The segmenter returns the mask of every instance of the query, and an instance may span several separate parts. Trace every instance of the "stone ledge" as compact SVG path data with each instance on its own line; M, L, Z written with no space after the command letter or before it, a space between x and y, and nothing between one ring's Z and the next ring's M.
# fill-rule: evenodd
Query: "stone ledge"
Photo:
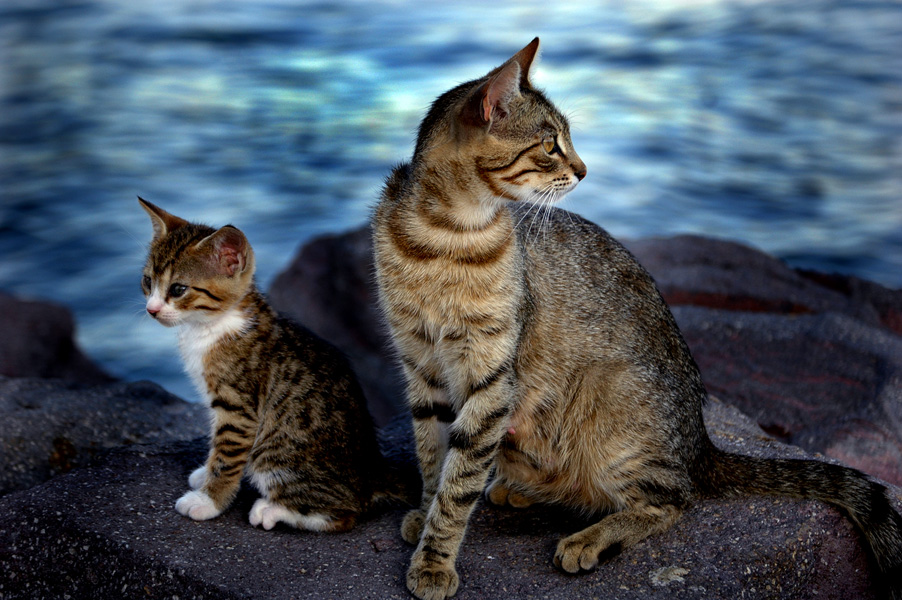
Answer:
M216 520L195 523L175 513L173 503L185 490L188 473L204 459L206 443L198 441L136 446L111 451L93 465L56 478L40 486L0 498L0 599L89 598L93 600L140 598L267 598L407 599L404 577L412 549L399 538L402 509L386 510L344 534L316 534L279 527L269 532L251 527L246 518L255 494L245 488L234 506ZM704 501L691 508L672 530L637 545L588 574L572 576L557 571L550 563L558 538L585 526L585 521L554 508L537 506L521 511L490 507L481 502L473 515L457 567L463 581L457 599L496 597L567 599L578 597L657 598L749 598L838 599L872 597L866 560L855 529L836 510L816 502L752 498L734 501ZM772 441L738 411L714 399L705 414L715 442L727 449L765 456L803 457L801 450ZM395 450L394 455L411 461L409 429L402 418L386 430L384 442ZM892 488L897 509L902 503L902 491Z

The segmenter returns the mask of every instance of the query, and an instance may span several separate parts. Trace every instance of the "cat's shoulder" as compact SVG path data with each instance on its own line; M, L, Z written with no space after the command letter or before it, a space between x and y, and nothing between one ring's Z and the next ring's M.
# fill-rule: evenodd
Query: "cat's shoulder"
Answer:
M571 248L592 248L596 250L603 248L618 251L624 248L608 231L595 223L577 214L558 207L546 207L539 209L524 203L511 204L511 210L515 222L518 235L527 243L542 241L556 245L563 244Z
M546 262L564 270L574 269L591 277L607 278L615 272L624 275L629 273L631 278L648 279L647 273L632 253L604 228L579 215L557 207L547 207L548 214L530 217L529 207L516 206L514 214L517 224L517 232L523 246L533 250L527 252L533 261Z
M397 165L386 178L382 194L382 203L393 203L398 201L404 194L412 178L413 172L412 165L408 162L404 162Z

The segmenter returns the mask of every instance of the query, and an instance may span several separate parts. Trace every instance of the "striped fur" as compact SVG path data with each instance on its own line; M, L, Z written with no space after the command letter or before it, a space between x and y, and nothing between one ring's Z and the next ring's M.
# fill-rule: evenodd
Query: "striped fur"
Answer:
M620 244L593 223L548 205L573 188L586 172L572 145L565 118L529 82L528 74L539 44L537 38L502 66L439 97L423 121L412 161L397 167L388 179L373 220L375 257L381 304L405 375L424 487L421 506L405 515L401 536L416 547L407 576L408 588L419 598L442 599L454 595L459 583L454 565L470 513L494 468L487 496L492 503L524 507L534 502L558 503L604 519L560 542L553 561L567 573L592 569L604 557L669 528L692 501L704 497L751 493L775 493L827 501L842 507L863 531L876 565L878 582L893 598L901 597L902 523L887 501L883 488L855 470L803 461L766 461L724 454L710 443L701 417L706 392L693 359L651 277Z
M155 228L142 283L149 313L165 326L179 326L179 340L185 366L210 409L212 427L210 450L206 464L192 473L188 483L193 489L179 499L175 508L183 515L200 520L216 517L230 505L245 474L262 496L250 512L250 522L270 530L276 523L322 531L349 530L376 499L391 496L401 498L407 493L400 478L390 471L379 450L373 427L360 387L342 354L304 328L275 314L253 284L254 254L242 232L229 225L218 230L182 220L141 199Z

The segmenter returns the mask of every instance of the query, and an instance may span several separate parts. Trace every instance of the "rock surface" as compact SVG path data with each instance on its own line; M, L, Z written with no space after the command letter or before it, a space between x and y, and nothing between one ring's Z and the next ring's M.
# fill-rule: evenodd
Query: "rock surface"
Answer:
M189 440L206 434L209 427L205 407L183 401L152 382L116 383L88 387L77 383L29 378L9 378L0 376L0 450L0 494L32 487L56 475L87 464L102 450L121 446L159 441Z
M246 518L255 495L245 489L233 507L214 521L194 522L177 514L171 507L185 489L189 472L204 459L204 442L134 446L110 452L95 465L69 473L37 487L0 498L0 597L9 600L24 598L122 599L139 598L303 598L370 599L409 598L404 581L411 550L398 534L403 508L377 514L346 534L316 534L279 527L268 532L250 527ZM590 573L572 577L558 571L550 564L557 539L584 526L586 521L549 507L536 506L520 511L478 504L457 564L462 583L458 599L497 597L562 599L581 598L762 598L825 599L872 598L867 564L854 529L837 511L820 503L751 498L742 500L702 502L690 509L670 531L640 543ZM705 413L715 441L728 449L766 456L802 456L801 450L772 441L733 408L714 400ZM387 429L384 442L412 461L409 430L402 419ZM892 488L894 503L902 509L902 490Z

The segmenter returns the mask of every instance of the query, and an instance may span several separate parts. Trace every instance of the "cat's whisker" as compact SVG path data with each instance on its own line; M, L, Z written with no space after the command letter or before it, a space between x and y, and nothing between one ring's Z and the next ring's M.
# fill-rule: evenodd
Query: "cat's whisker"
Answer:
M511 232L513 234L515 230L519 229L521 224L528 219L528 223L525 237L528 241L529 234L531 233L535 218L538 214L539 208L538 204L534 199L526 200L526 209Z
M546 235L547 228L556 199L556 190L553 181L541 189L537 198L536 203L537 208L536 217L539 221L536 233L536 241L539 235Z

